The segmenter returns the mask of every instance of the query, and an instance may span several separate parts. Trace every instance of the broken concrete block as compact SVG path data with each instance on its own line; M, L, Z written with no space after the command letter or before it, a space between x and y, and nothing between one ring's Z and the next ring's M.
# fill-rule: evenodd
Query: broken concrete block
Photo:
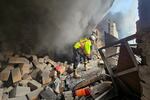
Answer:
M63 93L65 100L74 100L72 91L65 91L67 92L63 92Z
M41 70L37 68L33 70L31 74L31 77L34 79L36 79L38 74L40 71Z
M36 55L32 55L33 62L34 61L38 61L38 57Z
M30 74L24 74L22 77L23 80L31 80L32 78Z
M7 88L4 88L3 93L8 93L14 88L11 86Z
M44 58L40 58L38 59L39 63L44 63Z
M41 87L42 85L38 82L34 80L30 80L27 85L31 88L32 91L37 89Z
M20 97L10 98L7 100L28 100L26 96L18 96Z
M19 83L20 87L21 86L27 87L27 83L31 80L21 80Z
M0 100L2 100L3 93L3 89L0 89Z
M5 81L7 81L9 77L10 73L10 71L5 71L7 70L3 71L0 73L0 80Z
M47 66L43 69L46 70L51 71L53 68L52 69L51 64L47 64Z
M56 66L58 64L50 59L48 59L47 62L49 62L51 65Z
M2 99L3 100L8 100L8 96L9 98L8 94L3 94Z
M39 95L43 89L42 87L40 88L39 88L27 94L28 99L31 100L38 100L38 97Z
M11 73L12 73L12 77L13 83L20 81L22 76L21 75L20 69L18 68L14 68L16 69L13 69Z
M42 98L42 99L51 100L56 100L57 96L56 98L56 95L52 89L48 87L49 88L47 88L40 93L40 94Z
M26 63L29 64L29 62L26 58L22 57L12 57L9 59L9 63L12 64L21 64L24 63L22 64Z
M30 65L28 64L20 64L20 69L22 76L25 74L31 73L30 72Z
M44 56L46 57L42 57L44 58L44 62L46 63L48 61L49 57L50 56Z
M7 66L0 74L0 80L5 81L7 81L10 75L10 70Z
M44 70L41 75L42 79L42 84L47 84L51 82L52 80L53 79L49 77L50 72L46 70Z
M42 64L36 61L33 61L34 66L39 69L42 70L48 65L44 63L42 63Z
M23 96L29 93L30 93L30 88L28 87L18 86L14 88L10 93L10 97L14 97Z

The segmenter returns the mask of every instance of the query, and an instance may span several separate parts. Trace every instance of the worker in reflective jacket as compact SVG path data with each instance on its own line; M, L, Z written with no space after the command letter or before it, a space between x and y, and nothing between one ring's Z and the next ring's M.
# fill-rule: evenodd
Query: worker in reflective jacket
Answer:
M84 38L80 40L80 41L75 43L73 47L73 51L74 57L73 55L74 61L74 71L73 76L76 78L80 78L81 76L77 73L77 69L81 60L82 57L84 61L84 66L86 70L86 66L87 60L90 60L91 59L91 55L92 45L96 39L97 38L93 35L92 35L88 38Z

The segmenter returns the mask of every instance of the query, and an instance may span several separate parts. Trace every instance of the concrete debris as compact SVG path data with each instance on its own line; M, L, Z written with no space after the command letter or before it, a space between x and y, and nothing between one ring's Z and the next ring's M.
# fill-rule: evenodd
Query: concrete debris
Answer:
M28 100L26 96L18 96L20 97L10 98L7 100Z
M11 86L7 88L5 88L3 89L3 93L9 93L12 89L13 91L13 87Z
M30 87L32 91L37 89L41 87L42 85L38 82L34 80L32 80L28 82L28 86Z
M65 91L67 92L63 92L63 93L65 100L74 100L72 91Z
M63 98L66 100L74 100L74 94L73 89L80 83L84 81L86 85L84 87L83 85L79 88L86 87L91 87L91 86L90 82L94 84L94 82L101 80L101 78L97 76L99 71L98 68L99 68L96 63L95 61L93 64L92 60L90 63L92 63L87 65L89 66L93 66L94 64L95 70L91 69L86 72L82 72L82 70L80 70L81 74L86 74L81 76L83 77L79 79L74 79L72 76L73 64L68 64L67 60L65 63L60 62L56 62L50 59L49 56L41 57L39 58L38 56L34 55L25 55L21 56L12 54L13 55L6 56L7 59L8 57L7 63L5 59L5 64L1 63L0 64L0 100L59 100ZM96 79L94 76L94 79L89 81L89 76L91 77L95 75L98 77ZM83 66L82 63L81 66Z
M9 96L8 94L3 94L2 99L3 100L8 100Z
M22 76L19 68L14 68L16 69L13 69L11 73L12 73L12 77L13 83L20 81Z
M28 99L31 100L38 100L39 95L43 89L43 87L42 87L40 88L39 88L27 94Z
M10 75L10 69L6 68L0 73L0 80L5 81L7 81Z
M42 99L49 100L56 100L57 98L57 97L52 88L48 87L46 87L45 90L40 93L40 94L42 98Z
M103 93L109 89L111 88L112 82L108 81L106 81L104 82L99 84L92 87L91 88L92 91L91 92L93 98L95 98L99 95Z
M25 74L29 74L30 72L30 64L20 64L20 69L22 76Z
M22 57L12 57L9 59L9 63L12 64L29 64L29 62L26 58Z
M30 93L30 87L29 87L18 86L14 88L10 93L10 97L14 97L23 96L29 93Z
M43 85L46 84L50 83L52 80L53 79L49 77L50 71L48 70L43 70L41 75L42 79L42 83Z

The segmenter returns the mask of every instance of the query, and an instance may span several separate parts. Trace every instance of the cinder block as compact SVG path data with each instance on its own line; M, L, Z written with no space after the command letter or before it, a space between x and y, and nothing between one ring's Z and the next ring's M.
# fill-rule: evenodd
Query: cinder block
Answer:
M11 73L12 73L12 77L13 83L20 81L22 76L21 75L20 69L18 68L14 68L16 69L13 69Z
M27 80L22 80L19 82L19 86L29 87L27 86L29 85L27 85L30 80L29 80L25 79Z
M39 88L27 94L28 99L31 100L38 100L38 97L39 95L43 89L42 87L40 88Z
M39 69L42 70L48 65L44 63L42 63L42 64L36 61L33 61L34 66Z
M42 79L42 84L47 84L51 82L52 80L49 76L50 72L46 70L45 70L41 72L43 73L41 75Z
M42 85L38 82L34 80L30 80L27 85L31 88L32 91L37 89L41 87Z
M31 77L34 79L36 79L38 74L40 71L41 70L37 68L33 70L31 74Z
M44 63L44 58L40 58L38 59L39 63Z
M30 73L30 65L28 64L20 64L20 70L22 75Z
M10 69L9 69L6 67L0 74L0 80L5 81L7 81L10 75Z
M18 86L14 88L10 93L10 97L14 97L23 96L29 93L30 93L30 88L28 87Z
M65 98L65 100L74 100L72 91L65 91L67 92L63 92L63 94Z
M47 66L43 69L45 70L52 71L53 67L52 69L51 64L47 64Z
M51 65L56 66L58 64L50 59L47 59L47 63L48 61Z
M29 62L26 58L20 57L12 57L9 59L9 63L12 64L22 64L26 63L29 64Z
M26 96L18 96L20 97L10 98L7 100L28 100Z
M54 92L51 88L46 88L45 90L40 93L41 97L46 100L56 100L56 98L57 98L55 93Z

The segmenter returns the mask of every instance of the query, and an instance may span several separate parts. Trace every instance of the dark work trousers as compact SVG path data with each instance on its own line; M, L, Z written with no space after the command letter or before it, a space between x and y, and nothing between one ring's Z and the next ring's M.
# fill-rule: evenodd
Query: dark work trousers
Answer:
M77 49L73 48L73 57L74 67L73 65L74 69L76 69L78 65L82 60L82 58L85 63L87 57L83 54L81 54L79 49Z

